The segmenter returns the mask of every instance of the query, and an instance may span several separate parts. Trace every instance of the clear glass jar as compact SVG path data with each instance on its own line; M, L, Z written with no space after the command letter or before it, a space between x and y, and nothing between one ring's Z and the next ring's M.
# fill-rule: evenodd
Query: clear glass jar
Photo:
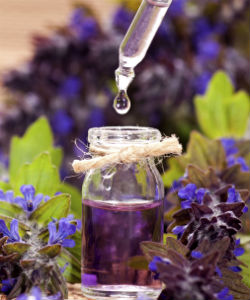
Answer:
M159 295L161 288L160 283L154 279L150 271L134 269L131 265L134 257L142 255L139 244L143 241L150 241L161 242L163 234L163 204L164 190L162 180L153 159L144 159L143 161L127 164L114 164L87 172L82 187L83 202L82 261L82 290L85 296L91 298L104 298L108 297L119 298L136 298L141 292L155 298ZM88 142L99 149L120 149L125 146L152 143L161 139L161 134L157 129L142 127L103 127L89 129Z

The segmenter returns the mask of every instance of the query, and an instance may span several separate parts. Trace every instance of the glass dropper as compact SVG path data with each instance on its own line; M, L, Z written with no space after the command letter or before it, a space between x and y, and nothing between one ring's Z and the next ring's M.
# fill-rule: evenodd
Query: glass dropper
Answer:
M126 114L129 110L131 105L127 94L127 90L135 75L134 68L143 60L150 45L170 5L173 0L143 0L127 32L119 48L119 66L115 73L117 87L119 92L114 101L114 107L117 113L122 114Z

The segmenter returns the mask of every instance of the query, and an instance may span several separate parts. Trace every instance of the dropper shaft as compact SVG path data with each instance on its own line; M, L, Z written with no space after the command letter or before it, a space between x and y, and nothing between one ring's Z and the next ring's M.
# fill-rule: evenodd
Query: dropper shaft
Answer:
M173 0L143 0L127 32L120 46L119 53L119 67L116 71L116 78L118 89L126 90L134 77L134 68L143 60L152 41L172 1Z

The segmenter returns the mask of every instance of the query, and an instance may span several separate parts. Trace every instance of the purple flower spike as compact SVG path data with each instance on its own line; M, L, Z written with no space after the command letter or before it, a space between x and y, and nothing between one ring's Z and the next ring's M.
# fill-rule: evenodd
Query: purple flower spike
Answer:
M7 294L11 291L17 281L17 279L15 278L9 278L11 279L2 280L1 282L2 286L1 291L2 293Z
M22 207L24 211L31 213L32 212L38 207L41 202L43 198L43 195L41 194L37 194L35 197L35 188L31 185L22 185L20 189L24 197L21 197L19 196L14 199L14 202Z
M234 253L236 257L243 255L245 251L244 248L240 247L238 248L236 248L233 253Z
M15 218L10 224L10 231L7 227L4 220L0 219L0 233L4 234L2 235L8 237L8 243L12 243L21 241L21 239L18 232L18 222Z
M237 246L239 246L241 241L240 238L238 239L236 239L235 244Z
M76 225L72 224L68 221L64 219L59 221L58 230L57 232L57 230L55 222L50 222L48 226L49 234L49 239L48 243L49 245L56 244L60 244L65 247L73 248L75 245L75 241L71 239L66 239L67 236L73 235L76 231Z
M242 157L238 157L236 160L237 163L241 165L241 170L244 172L249 172L250 168L249 170L249 167L246 162L244 158Z
M180 189L178 193L178 196L182 199L187 200L191 200L192 202L195 198L195 193L197 188L195 184L189 183L191 184L186 185L185 187Z
M202 258L203 256L203 254L199 251L192 251L191 254L192 257L198 259Z

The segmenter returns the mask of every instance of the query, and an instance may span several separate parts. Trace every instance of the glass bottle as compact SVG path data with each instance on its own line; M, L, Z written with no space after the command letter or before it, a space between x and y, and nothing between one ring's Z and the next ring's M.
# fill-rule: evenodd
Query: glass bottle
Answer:
M163 204L164 190L161 177L152 157L135 163L125 164L112 164L102 168L88 171L84 180L82 190L83 200L82 263L82 290L85 296L91 298L104 298L108 297L119 298L135 298L142 293L152 297L157 297L161 289L161 285L148 270L140 270L133 268L132 261L142 254L139 244L143 241L150 241L161 242L163 234ZM121 149L125 146L134 145L143 145L161 140L161 133L156 129L145 127L102 127L89 129L88 140L91 146L98 147L99 150L112 151Z

